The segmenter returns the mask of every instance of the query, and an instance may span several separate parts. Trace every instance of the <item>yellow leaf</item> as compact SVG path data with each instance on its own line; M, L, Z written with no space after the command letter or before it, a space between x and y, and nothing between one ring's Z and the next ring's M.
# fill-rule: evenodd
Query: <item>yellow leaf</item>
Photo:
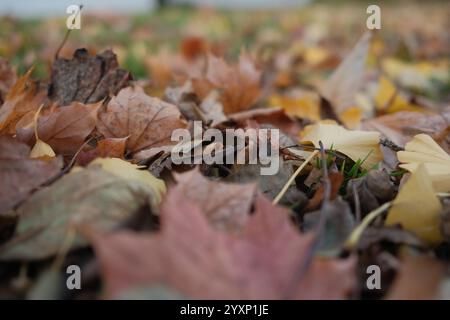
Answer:
M303 119L307 119L313 121L320 121L320 103L318 95L311 93L306 92L299 97L291 97L276 95L271 96L269 100L269 104L274 107L281 107L287 115L297 117Z
M379 81L378 90L375 96L375 105L378 110L382 110L388 113L394 113L400 111L416 111L420 112L424 110L418 106L409 103L404 97L399 94L397 89L395 85L387 78L385 76L381 76Z
M157 202L161 201L161 196L166 190L165 184L163 180L158 179L152 175L149 171L145 170L140 170L139 166L128 162L118 158L97 158L91 162L88 166L89 167L97 165L100 165L103 170L108 171L117 176L127 179L137 180L145 184L150 186L154 190L155 190L158 197Z
M302 138L301 141L307 142L307 141L311 142L317 147L319 147L319 141L322 141L324 148L336 150L346 155L354 161L365 160L361 166L365 169L370 169L383 159L379 144L380 134L376 132L352 130L348 130L341 126L335 124L323 123L319 123L314 125L310 125L306 127L301 134Z
M412 174L408 180L403 186L394 201L392 207L389 211L386 221L386 225L401 224L405 229L414 233L423 240L430 244L436 244L442 241L439 225L442 206L434 191L430 177L424 165L421 164Z
M44 158L48 157L52 158L55 157L55 153L51 147L51 146L41 140L38 139L35 144L30 153L30 158Z
M359 127L361 122L362 116L362 111L360 108L356 107L350 107L341 113L339 116L342 121L347 128L351 129L355 129Z
M409 142L405 146L405 151L400 151L396 154L401 163L400 167L412 172L413 172L418 168L420 164L424 164L425 167L430 176L435 191L440 192L450 192L450 156L429 136L425 134L418 134Z

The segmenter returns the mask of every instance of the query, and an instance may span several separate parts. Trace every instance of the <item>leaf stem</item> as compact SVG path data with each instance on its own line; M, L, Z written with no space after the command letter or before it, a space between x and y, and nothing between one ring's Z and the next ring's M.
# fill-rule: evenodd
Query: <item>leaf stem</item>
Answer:
M294 173L289 179L278 194L274 199L272 203L273 205L277 204L282 198L288 189L289 187L295 179L309 162L318 154L319 150L315 150L302 164Z

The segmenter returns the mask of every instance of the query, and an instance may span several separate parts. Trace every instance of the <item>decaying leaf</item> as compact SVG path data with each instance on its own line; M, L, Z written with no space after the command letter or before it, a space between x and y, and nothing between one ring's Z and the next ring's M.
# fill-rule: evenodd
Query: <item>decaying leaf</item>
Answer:
M32 69L30 69L26 74L19 78L10 90L6 97L5 101L0 109L0 134L5 134L14 135L16 132L16 125L26 114L30 113L34 114L45 99L45 92L39 92L37 84L33 82L29 79L31 75Z
M138 181L148 186L155 191L155 203L160 201L162 195L166 190L164 181L156 178L148 171L144 169L139 167L138 165L132 164L124 160L116 158L98 158L90 163L88 167L100 166L103 170L107 171L124 179L129 179Z
M386 225L390 225L401 224L405 229L414 233L424 241L430 244L438 244L443 238L440 229L440 214L442 210L442 206L434 191L430 177L425 166L421 163L412 174L408 180L403 186L394 201L392 207L389 211L386 221Z
M29 158L30 150L29 146L14 139L3 135L0 139L0 214L5 212L28 197L30 193L47 181L51 179L59 173L62 165L60 159L55 159L51 161L44 161L37 159L33 159Z
M14 72L9 63L6 59L0 57L0 106L1 106L7 94L13 85L16 81L17 77L16 73Z
M86 165L90 162L96 158L105 158L109 157L114 158L123 158L125 154L126 143L127 137L125 138L106 138L98 141L96 147L90 150L86 151L81 151L77 158L77 163L81 165Z
M54 149L57 154L68 155L73 155L80 147L84 142L85 138L92 132L95 127L97 120L97 113L102 103L90 104L85 104L77 102L73 102L69 106L54 108L46 115L40 116L37 122L37 132L40 139L48 144ZM25 126L25 123L23 127L18 129L18 136L20 140L28 142L32 141L34 134L33 126Z
M229 66L223 59L216 57L212 55L208 55L206 73L203 78L196 78L192 79L193 87L196 93L201 97L206 97L212 89L218 89L220 92L220 100L223 105L225 114L227 114L248 109L257 101L261 93L260 85L261 71L257 69L254 62L249 54L241 53L239 61L236 65Z
M301 140L304 142L312 142L315 147L319 148L319 140L323 143L324 148L329 149L343 153L354 161L363 160L362 167L366 169L370 169L383 159L383 157L379 145L379 140L380 134L377 132L373 132L352 130L348 130L341 126L335 124L323 123L306 126L301 135Z
M184 195L189 200L197 205L206 216L211 223L218 228L233 232L240 231L246 224L250 216L249 215L256 189L256 184L253 183L243 184L218 182L207 179L200 173L198 169L193 170L182 174L175 175L175 179L178 183L175 188L179 193Z
M361 38L348 56L343 61L321 88L321 93L325 98L331 102L338 114L342 113L348 108L355 106L355 95L360 90L362 81L365 75L365 69L367 54L369 50L372 33L367 32Z
M450 191L450 155L445 152L431 137L425 134L418 134L411 141L406 144L405 151L399 151L397 154L399 161L401 162L400 167L412 172L414 172L422 164L424 165L431 179L435 191L446 192Z
M107 50L96 56L90 56L86 49L79 49L75 51L72 59L57 58L52 64L51 85L49 91L49 96L52 100L57 101L60 105L65 106L75 101L83 103L95 103L100 101L112 94L116 94L119 90L128 85L130 74L126 71L119 68L116 56L111 50Z
M80 224L87 224L104 231L110 230L129 217L142 206L150 203L155 205L158 195L153 188L134 179L124 179L119 176L97 168L76 170L49 186L35 193L17 210L17 214L20 218L13 237L10 241L0 247L0 260L31 260L42 259L56 254L60 249L71 227L75 228ZM78 248L87 244L84 238L77 235L72 244L71 248Z
M139 151L155 147L173 144L171 137L173 130L180 128L184 128L186 124L176 106L145 94L142 89L129 87L120 91L118 95L112 98L105 111L100 113L97 128L106 138L121 138L128 137L126 145L128 151L133 153Z
M109 235L101 235L94 231L89 233L101 266L107 297L114 297L129 289L138 285L165 284L191 299L273 299L285 297L296 299L336 299L346 297L352 289L355 283L352 259L342 261L323 258L315 258L298 283L291 283L305 258L312 239L309 235L301 235L293 228L284 209L274 207L265 199L259 198L256 203L256 212L250 219L243 233L238 237L218 232L210 227L199 207L187 200L175 189L168 193L162 208L162 231L156 235L147 235L128 232L120 232Z

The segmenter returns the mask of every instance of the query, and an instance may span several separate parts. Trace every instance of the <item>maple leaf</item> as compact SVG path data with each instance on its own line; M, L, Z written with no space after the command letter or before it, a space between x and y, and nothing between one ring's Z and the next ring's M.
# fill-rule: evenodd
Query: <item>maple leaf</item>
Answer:
M109 157L116 158L123 158L125 153L126 143L127 137L125 138L106 138L98 141L96 147L90 150L86 151L81 151L77 158L77 164L82 165L86 165L90 162L96 158L105 158Z
M0 107L3 102L7 94L17 79L16 73L14 72L9 63L7 60L0 57Z
M198 168L182 174L176 174L175 179L178 183L174 188L199 207L211 223L220 229L224 229L228 231L239 231L244 227L248 220L251 207L256 189L256 184L250 183L246 184L226 183L211 180L206 178L200 173Z
M37 159L33 159L29 158L30 150L29 146L7 136L2 136L0 139L0 214L5 212L22 201L33 191L44 183L52 178L59 173L62 165L60 159L55 159L51 161L44 161Z
M142 89L129 87L121 90L117 96L113 97L107 106L105 111L100 113L97 128L106 138L121 138L128 137L126 145L128 151L135 152L154 147L173 144L170 137L174 129L186 127L186 122L181 118L181 114L176 106L145 94Z
M119 68L116 56L111 50L107 50L96 56L90 56L86 49L77 49L73 55L73 59L58 58L54 61L52 66L51 83L49 90L49 97L64 107L74 101L85 103L93 103L98 102L109 96L109 94L114 94L127 85L131 75L126 71Z
M32 70L31 68L27 73L18 79L9 92L2 107L0 109L0 134L5 134L14 135L16 132L16 124L26 115L36 111L45 99L45 91L39 92L37 84L29 80Z
M162 223L162 231L155 235L145 235L125 231L106 235L101 235L91 230L85 232L92 242L102 270L107 297L113 297L128 289L138 286L156 284L165 284L192 299L279 299L283 298L304 299L332 299L345 298L355 286L354 259L338 260L322 258L315 258L298 281L292 283L308 255L308 250L313 239L312 235L300 235L294 228L285 209L274 207L263 197L257 198L255 211L240 237L218 232L210 227L199 207L187 200L176 190L170 190L163 203L161 215Z
M85 104L73 101L70 105L63 107L52 108L48 114L39 117L37 123L37 132L40 139L50 145L58 154L69 155L74 154L84 142L85 138L94 130L97 120L97 114L102 102L94 104ZM33 137L33 129L30 125L21 122L27 122L24 117L24 121L18 122L18 127L23 126L17 129L17 134L19 139L26 142L32 141Z
M203 78L196 78L192 79L195 92L202 98L206 97L212 89L218 89L220 92L220 100L223 105L225 114L227 114L248 109L259 99L261 92L260 86L261 72L257 68L249 55L245 53L241 53L237 64L230 66L222 59L208 54L206 73Z

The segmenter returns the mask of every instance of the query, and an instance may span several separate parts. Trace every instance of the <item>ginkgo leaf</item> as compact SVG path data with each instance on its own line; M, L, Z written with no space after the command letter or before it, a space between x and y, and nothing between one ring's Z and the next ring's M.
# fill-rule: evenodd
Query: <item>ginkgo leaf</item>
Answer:
M98 165L104 170L125 179L130 179L139 181L149 186L156 191L157 198L158 203L163 193L167 190L166 189L164 181L156 178L147 170L140 168L138 165L132 164L124 160L117 158L97 158L90 163L87 167L92 167Z
M440 230L440 214L442 207L440 201L435 194L430 178L424 165L420 164L403 186L394 201L392 207L389 211L386 221L387 225L401 224L403 228L414 233L420 238L426 242L432 244L436 244L443 240Z
M400 95L397 89L393 83L389 79L384 76L381 76L379 82L378 90L374 98L376 109L385 111L389 113L393 113L401 111L421 111L421 108L415 105L409 103L404 97Z
M178 128L186 128L186 122L182 119L178 108L174 105L153 97L146 95L142 89L138 88L127 87L121 90L118 95L112 98L104 112L100 113L97 128L106 138L121 138L128 137L126 144L127 150L134 153L142 150L165 145L173 144L171 137L173 131Z
M330 149L338 151L346 155L354 161L363 160L362 167L366 169L370 169L383 159L383 157L379 145L380 134L376 132L352 130L348 130L341 126L329 123L318 123L318 124L307 126L301 134L301 141L306 142L312 142L314 146L319 147L319 141L321 141L326 149Z
M418 168L420 164L424 165L431 179L435 191L440 192L450 192L450 155L445 152L431 137L425 134L420 134L415 136L412 140L405 145L405 151L400 151L396 154L400 162L401 162L400 167L412 172L414 172Z
M36 142L30 153L30 158L45 158L47 157L51 158L57 156L51 147L51 146L39 139Z

